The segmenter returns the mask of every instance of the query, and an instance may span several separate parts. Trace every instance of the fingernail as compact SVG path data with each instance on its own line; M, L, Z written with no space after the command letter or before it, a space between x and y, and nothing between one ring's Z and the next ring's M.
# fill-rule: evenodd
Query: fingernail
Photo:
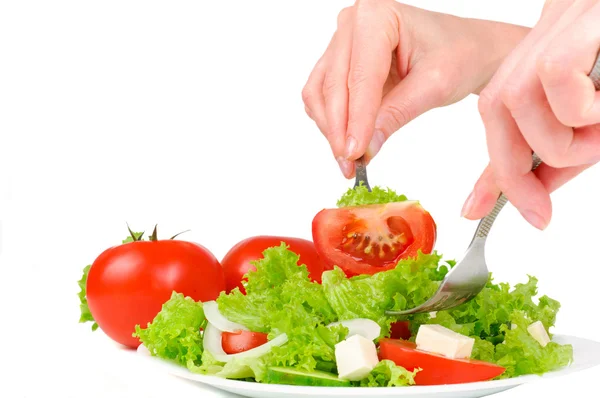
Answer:
M380 130L376 130L373 135L372 139L367 150L367 154L368 153L370 158L373 158L380 150L385 140L385 138L384 133Z
M352 170L352 163L341 157L338 157L337 160L338 163L341 171L346 178L350 178L350 177Z
M521 212L521 214L525 219L528 222L536 228L543 230L547 227L547 221L537 213L534 211L529 210L525 210Z
M353 154L357 147L357 143L356 139L352 136L348 136L347 138L346 149L346 158L350 158Z
M471 211L475 202L475 193L476 192L472 191L465 202L462 209L461 213L461 217L464 217L468 215Z

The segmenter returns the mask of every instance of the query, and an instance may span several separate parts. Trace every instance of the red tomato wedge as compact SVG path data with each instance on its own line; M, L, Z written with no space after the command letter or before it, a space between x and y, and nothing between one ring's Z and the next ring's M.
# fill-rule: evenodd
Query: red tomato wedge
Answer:
M502 374L506 368L487 362L469 359L452 359L439 355L418 350L415 343L401 340L389 339L380 339L379 360L390 360L411 372L416 368L423 369L415 376L415 384L420 385L438 385L468 383L489 380Z
M331 267L337 265L349 276L364 274L372 274L394 268L399 260L417 256L419 250L426 254L431 253L435 244L437 231L436 225L430 214L416 201L405 201L385 204L358 206L322 210L313 218L312 228L313 238L318 255Z
M267 334L258 332L242 331L235 332L222 332L222 346L225 353L230 355L240 353L257 347L267 343L268 341Z
M409 340L412 335L410 329L410 325L409 321L398 321L391 324L390 338L395 339L400 339Z
M314 281L321 283L321 275L325 269L326 265L319 257L315 248L313 242L301 238L274 236L253 236L239 242L230 249L223 258L221 262L224 271L226 283L226 292L228 293L237 286L242 293L246 293L242 283L245 273L256 268L250 262L263 258L263 253L266 249L274 246L278 246L283 242L288 245L290 250L299 255L299 264L305 264L309 272L309 277Z

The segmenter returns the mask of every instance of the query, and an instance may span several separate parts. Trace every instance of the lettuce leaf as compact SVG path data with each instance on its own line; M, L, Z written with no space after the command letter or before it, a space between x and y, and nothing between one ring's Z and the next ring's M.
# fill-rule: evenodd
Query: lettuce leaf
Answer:
M377 186L373 187L370 193L367 188L361 184L360 186L348 189L338 201L337 204L338 207L343 207L376 204L382 204L394 202L399 202L408 200L406 196L397 194L395 191L388 188L384 189Z
M78 295L80 302L80 313L81 313L79 322L82 323L89 322L93 322L91 329L93 331L97 330L98 326L93 317L89 308L87 299L86 294L86 287L88 274L91 267L91 265L87 265L83 270L82 276L78 283L80 290Z
M405 368L398 366L393 362L388 360L382 360L375 367L367 377L359 382L353 383L357 386L362 387L401 387L415 384L414 377L419 372L419 368L409 373Z
M367 318L375 321L382 327L382 333L380 337L389 336L391 323L399 319L385 314L388 309L401 310L419 305L435 293L449 266L445 265L439 266L440 256L436 253L427 256L420 252L417 257L400 261L395 269L385 271L372 275L363 275L347 278L342 270L336 267L331 271L322 274L322 284L325 295L340 321L358 318ZM408 318L413 319L428 318L428 315L416 315Z
M220 377L231 379L254 381L258 382L263 381L266 375L270 358L270 353L257 358L236 358L227 363L223 363L216 360L208 351L204 351L201 360L202 364L199 366L192 366L187 369L195 373Z
M542 347L527 331L527 327L534 322L525 311L515 310L510 317L510 325L516 325L516 329L507 325L502 325L501 330L505 335L504 343L496 345L495 360L496 363L506 368L505 373L498 378L507 378L530 374L535 374L540 375L566 366L570 364L573 358L573 349L571 345L560 345L554 342L549 343L546 347Z
M322 286L309 280L307 267L302 264L298 266L299 256L288 249L287 245L282 242L280 246L270 248L264 251L263 258L252 263L256 269L247 273L246 294L242 294L237 288L228 294L222 293L217 300L221 313L230 320L241 324L254 331L268 333L271 338L286 332L289 341L284 347L274 347L270 359L271 365L296 367L308 371L315 370L319 363L330 363L335 361L334 345L346 338L347 328L326 328L327 324L338 320L324 293Z
M134 336L138 338L150 352L152 355L171 360L188 368L193 368L201 365L201 359L203 351L202 337L200 333L200 328L205 326L206 322L201 301L197 302L181 293L173 292L171 297L163 306L152 322L147 324L145 329L136 324Z

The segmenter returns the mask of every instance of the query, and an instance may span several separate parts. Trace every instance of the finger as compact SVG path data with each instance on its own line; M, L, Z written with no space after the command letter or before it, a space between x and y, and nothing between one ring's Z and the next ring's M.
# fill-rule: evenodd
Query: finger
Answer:
M570 149L574 139L573 129L561 123L556 117L550 107L541 83L536 75L528 75L518 83L505 86L501 95L502 99L530 148L546 163L554 167L563 167L576 165L580 161Z
M331 49L330 64L325 76L323 88L323 92L325 104L325 113L328 129L328 136L335 158L342 161L344 156L348 115L348 77L350 65L350 60L352 48L352 20L354 13L352 8L347 8L341 11L338 18L338 30L335 35L336 36L335 43Z
M327 136L328 132L325 114L325 105L322 92L322 88L325 76L326 66L327 68L325 54L317 63L311 73L302 91L302 97L307 114L317 125L323 135Z
M501 192L498 188L495 182L495 178L492 167L488 164L484 171L479 178L470 194L464 204L461 212L461 216L472 220L480 219L486 216L493 208Z
M394 25L395 18L383 18L380 13L383 7L374 2L365 2L358 5L356 22L353 34L353 41L348 82L349 95L348 114L348 128L346 138L346 159L355 160L363 155L372 137L376 116L381 103L383 87L389 73L392 57L392 51L398 46L398 27Z
M478 220L489 214L495 205L498 198L502 191L496 187L492 168L488 165L478 180L471 194L465 203L462 213L463 217L473 220ZM592 164L562 168L554 168L546 164L542 163L534 172L549 194L553 192L589 168L593 166Z
M593 166L593 164L582 165L564 168L554 168L544 164L542 164L536 171L537 176L550 194L589 168Z
M497 189L489 188L483 189L481 192L498 193L498 188L532 225L542 229L548 224L552 212L549 194L531 171L531 149L526 142L510 112L503 103L500 97L502 89L512 76L514 71L518 72L517 68L524 73L520 68L537 44L546 38L551 28L560 28L568 23L566 17L571 18L574 13L566 2L559 2L546 9L543 17L529 35L524 39L504 62L480 96L479 109L485 126L491 165ZM482 211L490 209L490 202L475 195L471 205L475 212L466 215L470 217L479 217Z
M365 157L368 162L377 154L386 140L395 132L413 120L427 111L443 105L447 91L445 87L447 84L440 69L433 65L424 65L414 69L396 86L383 98L376 119L374 133L365 153Z
M571 127L578 127L600 123L600 93L595 90L594 84L588 76L599 54L600 46L600 31L597 27L600 19L600 2L595 5L551 43L539 58L537 65L537 71L552 110L560 122Z
M512 204L518 209L521 214L530 224L539 229L545 229L550 220L552 211L549 194L541 183L532 172L532 153L530 148L520 132L516 123L508 110L503 104L499 103L493 112L484 119L486 131L487 144L489 149L490 161L494 174L496 185Z

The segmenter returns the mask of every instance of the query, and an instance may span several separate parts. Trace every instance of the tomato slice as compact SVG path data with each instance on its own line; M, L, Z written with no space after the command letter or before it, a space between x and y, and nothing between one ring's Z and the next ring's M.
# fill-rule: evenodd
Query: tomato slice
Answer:
M390 338L394 339L398 339L409 340L412 335L410 329L410 325L409 321L398 321L393 323L392 322L390 333Z
M435 244L437 231L435 222L429 213L416 201L405 201L378 205L368 205L322 210L313 219L312 230L315 247L320 257L330 266L338 265L348 276L371 274L394 268L399 260L417 256L419 250L426 254L431 253Z
M401 340L389 339L380 339L380 345L379 356L380 360L390 360L412 372L416 367L421 369L415 377L415 384L420 385L435 385L469 383L489 380L504 373L505 368L494 364L482 361L469 359L453 359L440 355L418 350L415 343Z
M234 332L222 332L222 347L226 354L234 354L250 350L268 342L267 334L259 332L243 331L238 331Z

